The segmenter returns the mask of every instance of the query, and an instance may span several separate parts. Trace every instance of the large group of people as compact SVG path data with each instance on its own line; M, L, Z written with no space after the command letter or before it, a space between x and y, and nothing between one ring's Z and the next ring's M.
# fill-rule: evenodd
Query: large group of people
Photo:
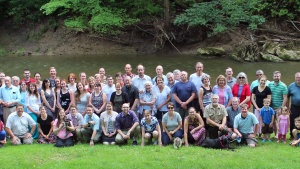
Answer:
M35 73L33 79L29 69L24 69L24 78L5 76L4 72L0 72L0 148L9 141L12 145L25 144L31 144L35 141L40 144L53 144L57 147L71 146L85 142L92 146L97 143L103 143L104 145L125 144L132 138L132 145L138 145L139 136L141 139L141 146L152 144L163 146L170 144L177 138L181 139L185 146L194 145L199 146L206 138L215 139L224 135L230 140L244 143L251 147L255 147L260 142L272 142L271 136L272 132L278 143L282 142L286 144L287 134L290 133L291 145L296 146L300 145L300 72L295 73L295 81L288 86L281 81L281 74L278 70L273 72L273 81L269 81L261 69L256 71L257 79L250 84L245 72L239 72L235 78L233 74L233 69L229 67L225 69L225 75L219 75L214 83L209 75L203 72L204 66L201 62L197 62L195 68L196 72L190 75L185 71L175 70L164 75L162 65L157 65L156 70L156 76L151 79L145 72L145 67L141 64L136 66L137 74L133 74L131 64L125 64L124 73L118 72L115 76L105 75L105 68L100 68L96 74L87 78L86 72L80 72L78 80L74 73L70 73L66 79L58 77L55 67L50 67L49 73L50 77L41 80L41 73ZM249 110L252 104L253 111Z

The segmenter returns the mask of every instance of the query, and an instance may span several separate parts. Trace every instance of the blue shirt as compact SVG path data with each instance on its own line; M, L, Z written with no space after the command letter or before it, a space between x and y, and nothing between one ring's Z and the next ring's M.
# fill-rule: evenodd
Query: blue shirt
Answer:
M150 124L147 123L145 118L144 117L141 121L141 126L146 130L144 131L149 132L151 133L155 130L157 125L159 124L157 118L153 116L152 117L151 115Z
M258 121L256 117L253 113L249 112L248 112L246 117L244 118L243 119L241 113L235 116L234 123L234 128L236 128L239 132L247 134L252 133L253 133L253 126L259 123L258 122Z
M93 112L92 116L90 116L87 114L85 115L83 124L86 125L84 124L88 124L89 121L93 121L95 122L94 124L90 124L90 126L93 130L93 131L97 130L95 131L102 131L100 125L100 118L94 113Z
M4 86L6 87L1 87L0 90L0 100L4 101L5 102L15 102L19 103L21 98L19 89L16 87L12 85L10 87Z
M296 82L294 82L290 84L288 88L288 97L291 97L291 104L295 106L300 106L300 86L297 85Z
M274 111L270 106L267 111L265 107L262 107L260 111L260 116L262 116L262 119L263 123L269 125L272 121L272 115L273 117L275 113Z
M119 113L117 117L116 118L116 123L115 121L116 129L116 130L129 129L133 126L133 124L137 122L138 124L139 122L139 121L134 111L129 110L128 114L125 115L123 112Z
M196 94L197 90L195 84L193 82L189 81L188 81L184 83L181 81L179 81L179 82L175 84L172 90L172 93L177 95L177 96L182 102L186 102L191 96L193 92L194 93ZM178 108L182 106L180 104L176 102L176 107ZM192 106L192 102L191 102L186 106L188 107Z

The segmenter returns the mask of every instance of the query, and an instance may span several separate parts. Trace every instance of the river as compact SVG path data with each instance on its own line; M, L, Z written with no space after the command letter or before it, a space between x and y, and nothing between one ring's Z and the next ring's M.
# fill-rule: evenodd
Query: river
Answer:
M63 78L67 78L68 74L72 72L77 75L82 71L86 72L88 77L97 73L100 67L105 67L106 73L114 76L117 72L124 72L124 68L125 64L130 63L133 67L133 72L136 73L135 66L141 62L145 67L145 74L155 77L155 69L157 65L162 65L164 69L164 74L175 69L185 70L190 74L195 72L195 63L201 61L204 65L204 72L209 74L212 78L211 81L212 85L215 84L215 80L218 75L225 73L225 67L232 67L234 72L235 77L241 70L247 74L249 83L255 79L255 74L256 70L261 69L264 71L268 79L272 81L272 72L278 70L282 72L282 81L288 85L294 81L294 76L297 71L300 71L299 66L299 62L273 63L269 62L241 63L229 59L216 57L211 59L198 57L194 55L155 55L139 56L117 55L107 55L103 56L97 55L74 55L70 56L22 56L0 57L0 64L1 62L0 71L4 72L9 76L13 76L15 75L23 78L23 70L26 68L30 69L32 76L36 72L41 73L42 79L49 77L49 68L53 66L57 69L57 76Z

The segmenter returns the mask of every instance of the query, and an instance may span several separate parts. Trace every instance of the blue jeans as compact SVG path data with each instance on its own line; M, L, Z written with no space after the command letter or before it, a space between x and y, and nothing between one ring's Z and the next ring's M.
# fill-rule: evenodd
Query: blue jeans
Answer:
M0 131L0 141L4 140L6 136L6 132L3 130L4 131Z
M163 145L167 145L171 143L171 141L169 137L166 132L162 132L162 143ZM183 131L184 130L181 129L177 130L173 135L172 134L173 138L180 137L178 138L183 138Z

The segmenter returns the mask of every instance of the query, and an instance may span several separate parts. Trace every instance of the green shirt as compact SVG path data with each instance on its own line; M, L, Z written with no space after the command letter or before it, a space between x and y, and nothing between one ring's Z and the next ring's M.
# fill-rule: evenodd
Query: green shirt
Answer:
M288 92L287 87L283 82L279 81L279 83L277 84L273 81L268 85L272 93L271 107L274 108L280 108L282 105L282 101L283 103L284 97L282 96L287 95Z

